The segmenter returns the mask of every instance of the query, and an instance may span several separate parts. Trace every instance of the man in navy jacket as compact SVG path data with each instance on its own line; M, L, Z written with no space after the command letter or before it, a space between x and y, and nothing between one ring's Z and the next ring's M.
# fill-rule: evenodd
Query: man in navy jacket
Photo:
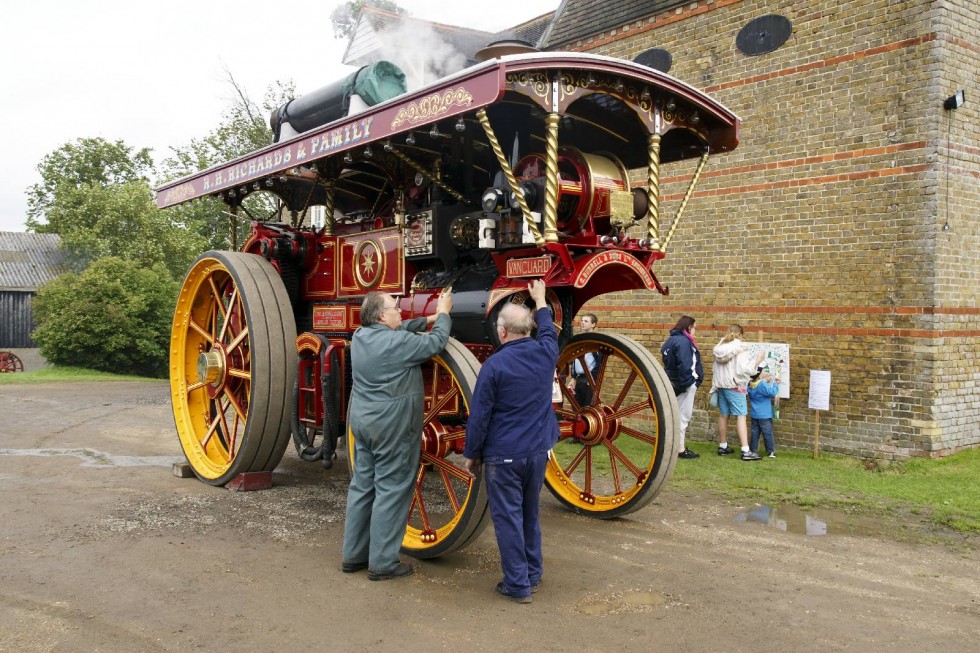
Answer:
M537 337L531 339L532 315L526 306L510 303L499 312L496 325L501 347L480 369L468 422L464 453L466 469L473 473L484 463L487 494L500 554L504 579L495 587L498 594L520 603L529 603L540 582L543 568L539 514L539 495L543 483L549 452L558 440L559 430L552 404L552 388L558 351L557 332L545 299L545 284L536 280L527 286L536 308L532 318L537 325Z

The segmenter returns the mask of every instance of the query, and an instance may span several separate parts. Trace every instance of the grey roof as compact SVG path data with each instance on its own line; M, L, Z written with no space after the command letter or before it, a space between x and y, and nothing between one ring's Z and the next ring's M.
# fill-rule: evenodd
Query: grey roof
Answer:
M684 0L564 0L556 12L556 18L540 47L542 49L557 49L575 41L607 31L653 15L672 7L685 4Z
M0 231L0 290L34 291L46 282L68 270L66 253L59 249L60 237L55 234L21 233Z
M513 40L525 42L534 47L538 47L541 38L551 23L555 15L555 12L549 12L518 25L494 34L487 45L490 43L506 40Z

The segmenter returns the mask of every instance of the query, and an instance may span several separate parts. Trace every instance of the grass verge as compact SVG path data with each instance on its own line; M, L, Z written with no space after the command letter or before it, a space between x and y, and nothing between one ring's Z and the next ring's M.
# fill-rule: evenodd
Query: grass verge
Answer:
M867 514L914 516L918 519L965 534L980 535L980 448L971 449L940 459L919 458L895 463L883 468L860 459L823 453L818 460L805 451L779 451L776 458L750 462L741 461L737 455L717 456L715 444L689 443L689 447L701 455L700 460L678 460L669 487L724 494L727 498L739 501L751 500L769 504L789 503L803 508L822 507Z
M35 384L40 383L97 381L101 382L110 381L159 381L160 379L136 376L115 374L73 367L54 366L47 368L25 372L9 373L0 374L0 385Z

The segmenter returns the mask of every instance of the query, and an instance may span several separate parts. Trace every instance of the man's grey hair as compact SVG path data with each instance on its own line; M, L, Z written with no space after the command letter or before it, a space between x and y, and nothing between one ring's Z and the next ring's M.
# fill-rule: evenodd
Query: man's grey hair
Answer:
M498 314L497 323L505 328L508 332L523 336L529 335L534 324L530 310L526 306L509 302Z
M378 291L372 291L365 296L362 303L360 319L363 326L369 326L378 323L385 308L385 299L386 293Z

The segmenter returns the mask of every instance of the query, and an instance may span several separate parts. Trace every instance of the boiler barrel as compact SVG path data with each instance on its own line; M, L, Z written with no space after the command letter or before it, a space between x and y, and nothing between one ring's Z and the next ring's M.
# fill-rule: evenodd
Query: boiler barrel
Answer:
M301 133L331 122L347 115L352 94L358 94L369 107L406 92L405 74L395 65L385 60L363 67L345 78L288 102L271 113L270 125L275 135L274 142L279 142L282 126L287 123L295 133Z

